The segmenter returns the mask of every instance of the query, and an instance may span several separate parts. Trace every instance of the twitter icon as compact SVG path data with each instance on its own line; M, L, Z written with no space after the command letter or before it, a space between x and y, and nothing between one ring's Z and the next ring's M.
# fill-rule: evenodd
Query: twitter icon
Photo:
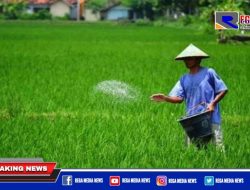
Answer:
M205 176L204 179L204 185L207 186L214 186L214 176Z

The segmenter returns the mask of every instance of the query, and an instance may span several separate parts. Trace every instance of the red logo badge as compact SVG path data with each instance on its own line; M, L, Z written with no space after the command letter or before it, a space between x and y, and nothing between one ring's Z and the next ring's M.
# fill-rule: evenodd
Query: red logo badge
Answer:
M120 176L110 176L110 178L109 182L110 186L120 186Z

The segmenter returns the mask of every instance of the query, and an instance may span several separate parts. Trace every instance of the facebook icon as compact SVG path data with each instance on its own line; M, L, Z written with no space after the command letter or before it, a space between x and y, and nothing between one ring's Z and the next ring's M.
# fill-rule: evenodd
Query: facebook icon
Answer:
M72 183L73 179L71 175L63 175L62 178L62 185L65 186L72 186Z

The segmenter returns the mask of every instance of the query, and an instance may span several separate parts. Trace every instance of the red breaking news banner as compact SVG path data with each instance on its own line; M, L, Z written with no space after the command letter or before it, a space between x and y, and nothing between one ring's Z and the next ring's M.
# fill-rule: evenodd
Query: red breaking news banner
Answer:
M0 181L48 181L52 182L56 181L56 179L59 173L60 173L60 169L55 169L57 163L53 162L0 162Z
M0 175L51 175L56 165L56 163L52 162L48 162L30 163L9 163L3 162L5 163L0 163Z

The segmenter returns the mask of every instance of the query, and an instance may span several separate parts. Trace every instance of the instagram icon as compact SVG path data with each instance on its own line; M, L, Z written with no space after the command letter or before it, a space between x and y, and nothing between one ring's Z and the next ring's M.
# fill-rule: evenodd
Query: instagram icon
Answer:
M165 176L157 176L156 181L157 186L166 186L167 184L167 177Z

